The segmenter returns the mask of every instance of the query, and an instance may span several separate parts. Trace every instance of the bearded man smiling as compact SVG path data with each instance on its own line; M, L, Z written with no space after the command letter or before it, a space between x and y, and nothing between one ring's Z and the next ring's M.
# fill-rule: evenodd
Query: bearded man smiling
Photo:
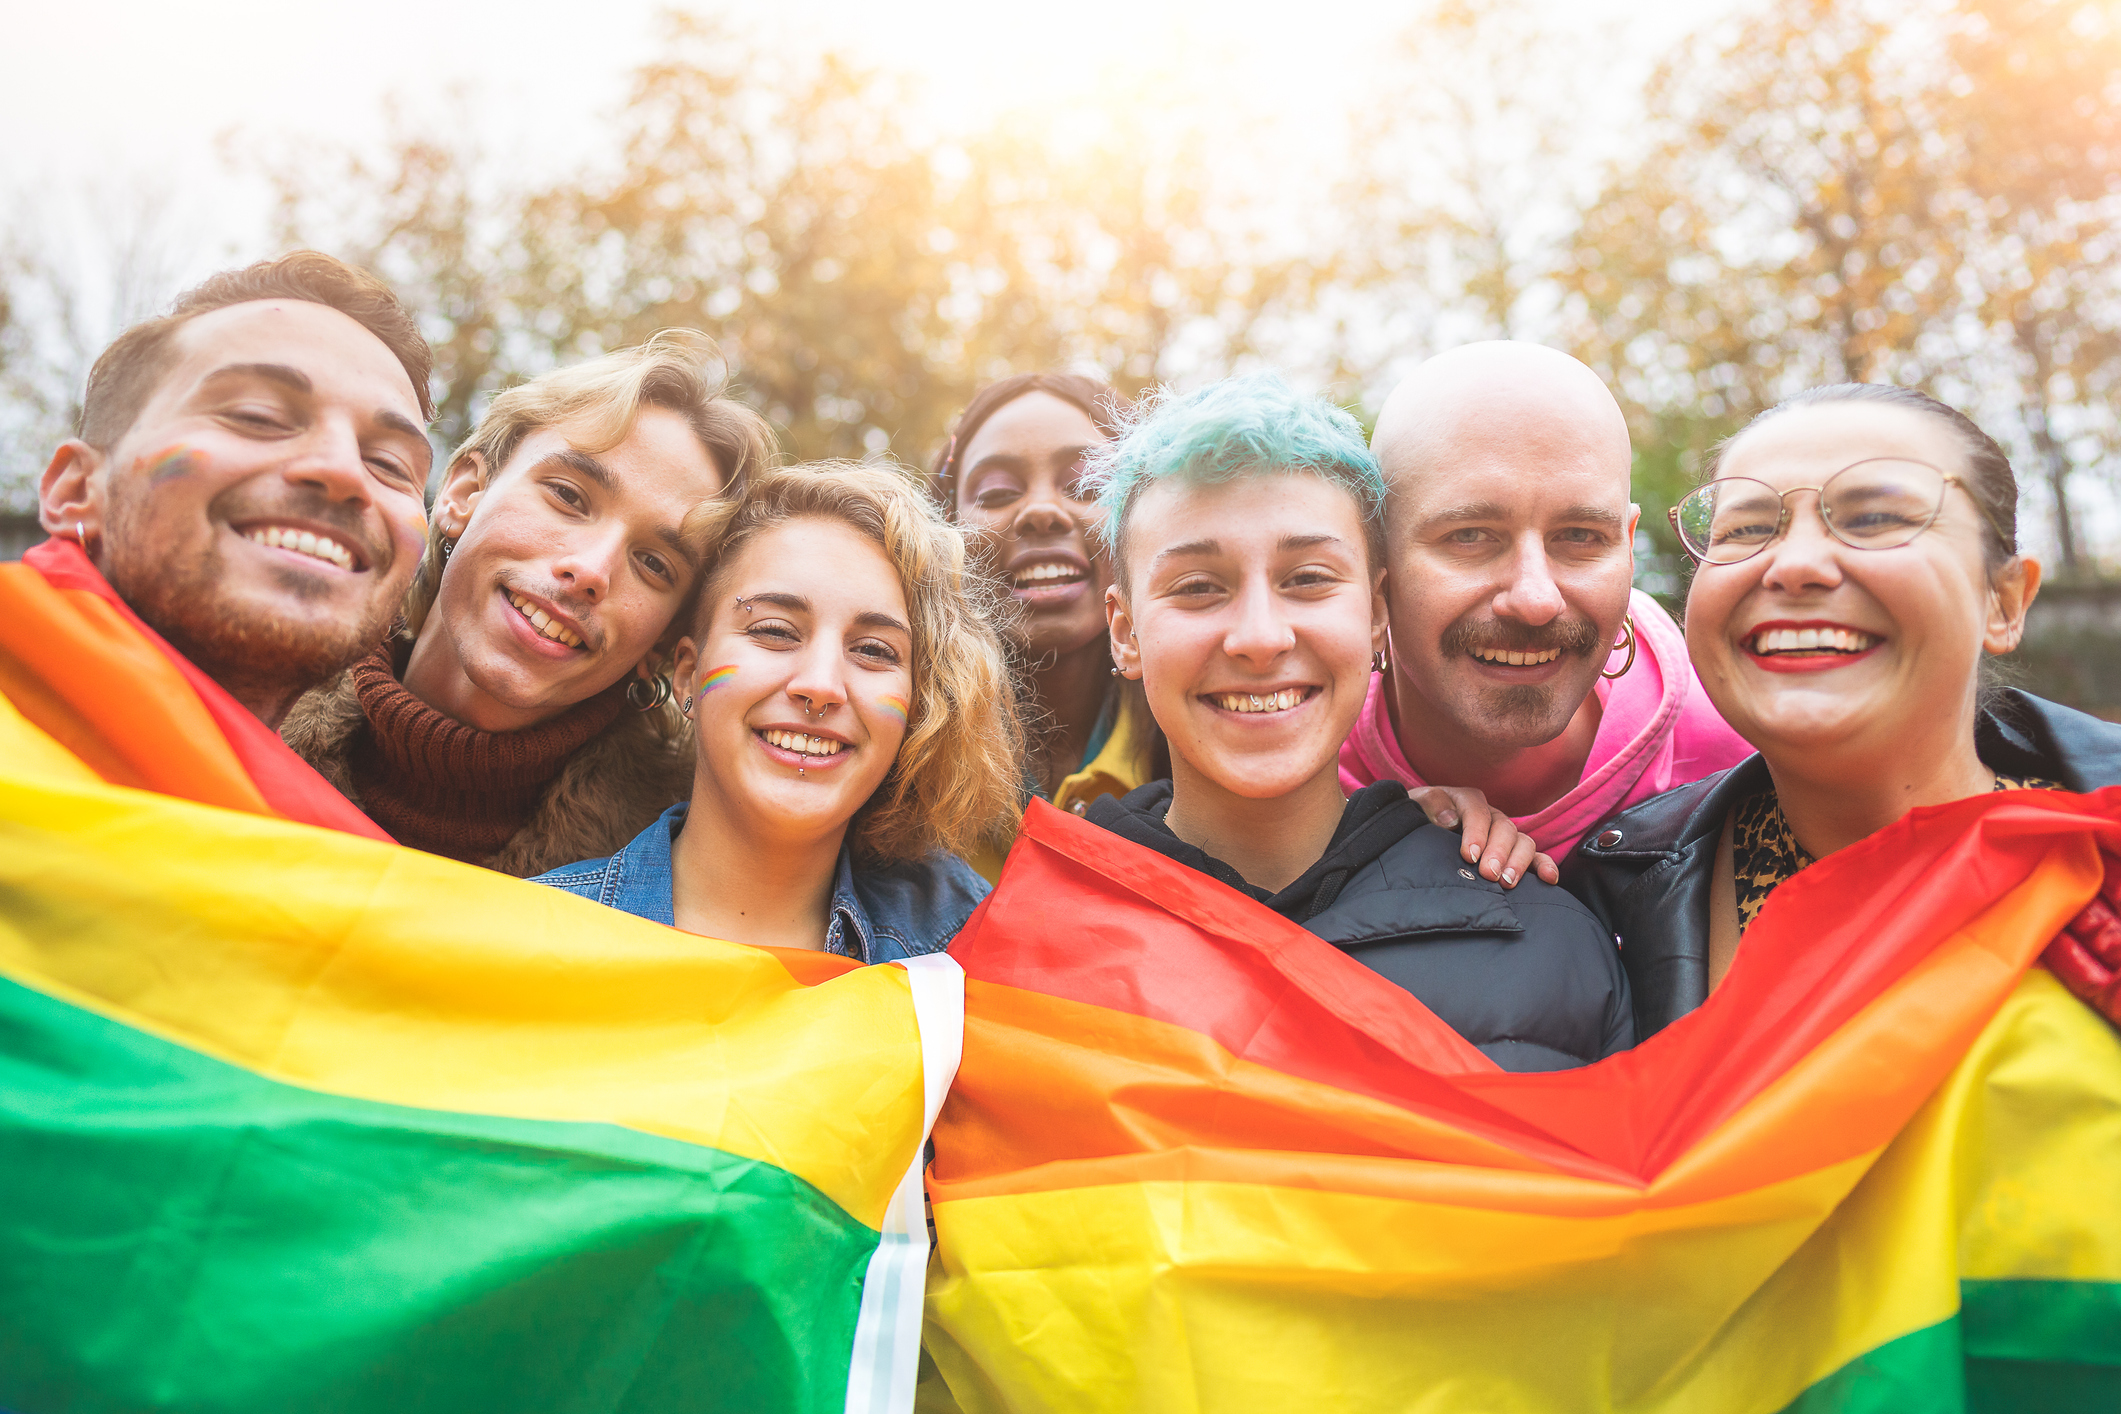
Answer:
M312 251L217 275L178 299L168 314L128 330L97 359L87 384L78 433L57 448L40 482L40 520L51 537L0 576L0 690L21 714L107 780L379 835L272 734L296 698L365 652L394 616L418 561L427 525L421 495L432 457L425 433L431 353L410 316L386 287L351 266ZM135 730L148 718L162 718L163 732ZM202 764L208 746L234 760Z

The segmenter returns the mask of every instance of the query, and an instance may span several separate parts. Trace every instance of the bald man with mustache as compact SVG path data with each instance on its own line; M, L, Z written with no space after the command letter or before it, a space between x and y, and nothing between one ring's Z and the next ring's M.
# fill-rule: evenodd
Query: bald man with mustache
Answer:
M1623 414L1597 374L1567 354L1527 342L1495 341L1462 347L1428 360L1391 392L1371 442L1387 478L1389 660L1340 754L1342 785L1351 791L1379 779L1474 786L1558 862L1591 826L1629 804L1733 765L1752 751L1719 717L1694 675L1680 630L1654 599L1632 587L1638 507L1630 500L1631 445Z

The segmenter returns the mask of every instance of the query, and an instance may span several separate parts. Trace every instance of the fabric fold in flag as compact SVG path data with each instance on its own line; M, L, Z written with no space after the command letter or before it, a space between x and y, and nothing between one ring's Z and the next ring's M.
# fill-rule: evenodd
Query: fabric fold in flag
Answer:
M55 744L71 763L64 774L165 793L211 805L301 821L376 839L389 838L234 698L139 619L110 587L77 543L54 539L30 548L21 563L0 565L0 697L47 748L34 754L48 759ZM8 762L19 772L30 769L34 748L25 742Z
M936 1130L926 1407L992 1410L1758 1411L2121 1408L2121 1039L2032 961L2099 888L2105 850L2121 853L2121 789L2089 796L2017 791L1920 811L1778 889L1711 1002L1630 1052L1577 1071L1503 1075L1404 992L1253 901L1082 822L1034 805L998 888L952 949L968 971L965 1065Z
M963 979L947 956L882 967L695 938L532 884L348 834L122 788L63 771L64 749L19 717L0 713L0 1406L15 1414L135 1410L885 1410L911 1407L927 1241L917 1198L924 1136L957 1064Z

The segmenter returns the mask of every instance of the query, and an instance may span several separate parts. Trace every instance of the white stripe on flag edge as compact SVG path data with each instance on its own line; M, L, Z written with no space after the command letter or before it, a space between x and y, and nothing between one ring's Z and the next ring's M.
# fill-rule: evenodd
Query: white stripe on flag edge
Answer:
M895 964L907 970L922 1054L924 1103L923 1127L911 1163L888 1204L880 1239L866 1270L850 1361L845 1408L848 1414L910 1414L915 1398L929 1242L923 1199L923 1157L929 1135L961 1060L964 1018L964 973L945 952L907 958Z

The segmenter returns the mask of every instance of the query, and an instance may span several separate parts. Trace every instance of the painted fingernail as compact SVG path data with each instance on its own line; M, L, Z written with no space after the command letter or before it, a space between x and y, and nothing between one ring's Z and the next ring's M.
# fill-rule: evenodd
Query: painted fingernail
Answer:
M1458 824L1459 818L1455 812L1447 810L1438 817L1438 823L1442 826L1448 828Z
M1505 869L1502 874L1502 882L1507 886L1514 886L1518 876L1514 870Z

